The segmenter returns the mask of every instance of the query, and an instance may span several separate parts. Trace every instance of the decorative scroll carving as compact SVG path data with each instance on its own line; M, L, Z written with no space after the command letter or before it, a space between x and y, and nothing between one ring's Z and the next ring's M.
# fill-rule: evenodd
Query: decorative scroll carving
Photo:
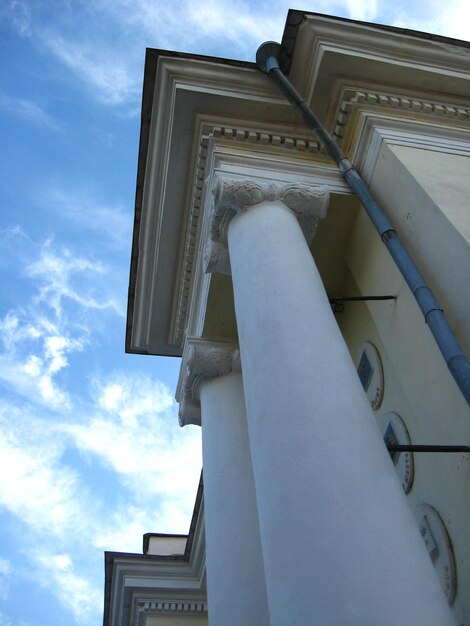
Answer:
M183 355L182 368L183 377L179 413L179 422L181 426L189 424L201 425L200 391L204 383L209 379L226 375L232 372L241 372L240 354L237 346L231 343L207 340L196 338L187 338Z
M314 236L319 218L325 217L328 205L329 195L328 187L324 185L315 185L300 183L281 183L252 178L246 180L218 175L212 189L214 199L211 212L209 236L205 246L203 259L205 272L210 273L215 272L230 273L230 263L227 244L227 236L228 226L233 216L240 212L248 210L253 206L263 202L281 200L297 215L300 224L309 243Z

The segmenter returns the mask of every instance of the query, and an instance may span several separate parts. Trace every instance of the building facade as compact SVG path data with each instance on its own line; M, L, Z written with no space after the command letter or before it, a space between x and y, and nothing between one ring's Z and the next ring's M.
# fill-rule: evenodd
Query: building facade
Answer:
M254 64L151 50L146 57L126 346L129 352L183 357L177 396L180 406L180 425L202 424L204 477L188 539L156 536L144 555L107 554L105 626L185 624L276 626L321 624L374 626L470 624L470 457L463 453L388 452L386 444L469 444L470 410L438 349L409 288L359 202L328 155L288 101ZM290 10L279 54L280 66L326 126L361 175L429 283L466 354L470 354L470 45L414 32Z

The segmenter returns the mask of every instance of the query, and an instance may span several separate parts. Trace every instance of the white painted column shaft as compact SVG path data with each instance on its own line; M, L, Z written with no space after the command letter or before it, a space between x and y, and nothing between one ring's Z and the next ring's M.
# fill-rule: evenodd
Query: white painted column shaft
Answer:
M235 215L228 228L228 240L236 309L251 450L256 489L271 626L359 626L449 626L453 621L428 555L375 424L372 413L330 307L321 280L295 216L282 201L263 202ZM232 558L240 548L227 532ZM227 491L237 481L226 480ZM212 521L208 536L216 530ZM226 516L222 506L217 515Z
M202 422L207 573L209 626L269 626L269 619L255 493L248 438L242 378L240 373L233 373L206 381L200 390Z

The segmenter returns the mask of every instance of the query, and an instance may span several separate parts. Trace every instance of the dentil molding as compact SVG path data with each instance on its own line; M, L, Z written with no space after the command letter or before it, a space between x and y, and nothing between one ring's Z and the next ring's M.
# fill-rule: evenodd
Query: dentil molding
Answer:
M470 125L470 108L468 102L448 102L440 101L414 94L408 95L375 90L362 90L349 87L345 87L342 92L336 118L333 124L333 134L338 144L342 144L348 126L354 113L361 109L375 110L379 109L391 116L404 117L417 122L430 120L435 123L446 124L450 127L468 129Z
M203 209L205 182L210 175L210 143L222 141L248 153L276 155L284 163L302 163L310 169L316 164L320 166L321 175L316 171L322 183L330 185L333 191L344 193L348 190L340 174L336 175L336 169L325 165L320 144L305 127L304 134L292 132L278 127L248 128L240 124L230 124L221 125L205 120L201 120L200 132L191 199L189 205L188 223L184 247L183 263L175 307L176 312L175 323L172 332L172 342L177 345L182 343L188 318L194 263L197 256L197 247L199 224ZM313 157L315 161L305 159L306 155Z
M263 202L272 201L282 201L295 213L309 244L314 236L319 218L325 217L329 201L329 190L327 186L301 183L281 183L268 180L253 178L238 178L217 174L211 189L213 196L209 226L209 236L204 248L203 262L205 273L217 272L230 274L230 263L227 242L228 225L233 217L237 214L248 210L252 207Z
M177 394L180 405L179 410L179 422L181 427L190 424L201 425L201 414L200 391L205 382L210 379L241 371L240 353L237 345L227 342L188 337L186 341L182 359L181 371Z
M137 616L137 626L143 626L146 620L146 616L150 614L179 615L183 617L194 615L207 615L207 602L191 600L187 601L183 600L166 599L157 601L141 601L138 603Z

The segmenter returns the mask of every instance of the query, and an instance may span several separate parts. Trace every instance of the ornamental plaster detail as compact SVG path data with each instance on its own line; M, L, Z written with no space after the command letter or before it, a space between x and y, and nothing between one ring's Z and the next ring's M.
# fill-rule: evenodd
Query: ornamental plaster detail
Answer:
M241 372L241 364L238 346L232 343L188 337L186 341L182 362L181 370L183 375L182 379L179 418L180 427L189 424L201 425L200 391L205 382L213 378L227 375L233 372Z
M414 117L419 116L425 119L432 118L439 121L446 119L446 121L464 123L470 121L470 109L462 104L446 103L420 97L402 95L376 91L364 91L346 88L343 92L338 114L333 125L333 134L340 145L352 113L359 107L367 106L380 108L395 112L400 115L408 114Z
M177 313L173 335L173 344L181 344L184 336L189 307L191 280L193 272L193 266L196 255L198 227L203 197L204 184L207 173L207 159L210 139L222 140L252 148L267 148L279 152L288 152L292 154L312 154L321 153L322 149L319 142L313 138L309 138L290 133L281 133L265 129L245 128L235 125L217 125L207 122L202 122L198 150L186 237L181 278L176 308Z
M327 186L301 183L283 183L253 178L236 178L218 175L212 188L213 200L211 210L209 236L204 248L203 261L205 273L217 272L230 274L230 263L227 242L228 226L234 215L247 211L253 206L264 202L281 201L295 213L308 242L310 243L315 234L319 218L325 217L329 200L329 190Z

